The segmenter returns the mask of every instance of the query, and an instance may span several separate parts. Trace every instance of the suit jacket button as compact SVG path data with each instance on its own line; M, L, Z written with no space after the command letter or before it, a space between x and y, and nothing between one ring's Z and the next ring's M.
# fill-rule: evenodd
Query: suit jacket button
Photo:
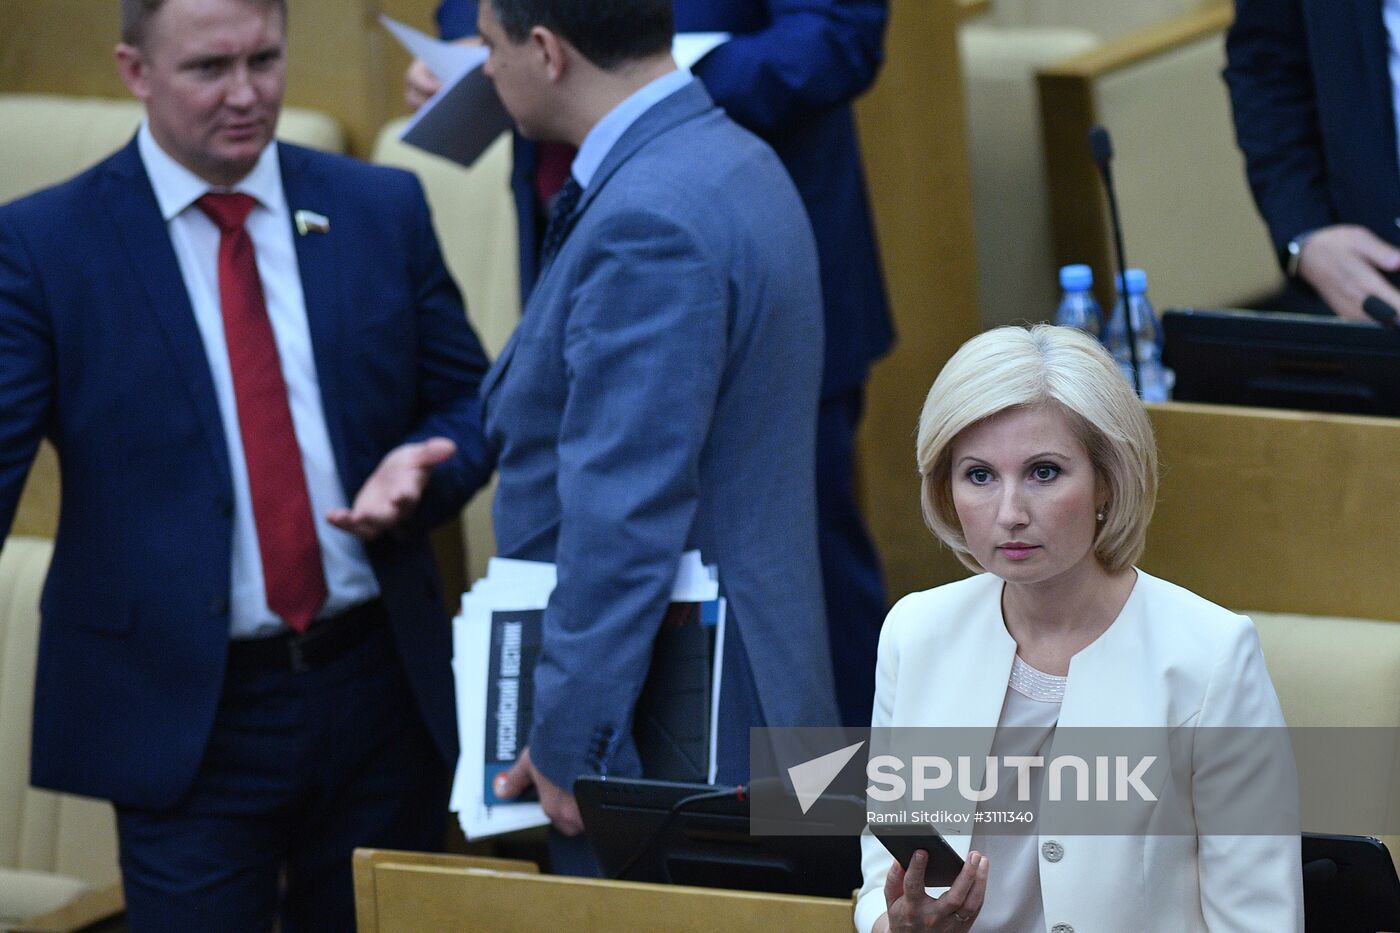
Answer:
M210 602L209 606L211 615L217 616L227 614L229 610L229 601L227 597L221 595L213 598Z
M1041 851L1046 860L1053 863L1058 862L1063 858L1064 852L1063 845L1053 840L1043 843Z
M1069 923L1056 923L1051 929L1051 933L1074 933L1074 929Z

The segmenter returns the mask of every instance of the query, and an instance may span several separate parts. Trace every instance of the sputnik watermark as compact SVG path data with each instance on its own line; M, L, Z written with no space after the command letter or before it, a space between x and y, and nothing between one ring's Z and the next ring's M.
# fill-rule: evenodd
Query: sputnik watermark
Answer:
M1318 736L1279 728L1187 727L1060 727L1050 730L1022 727L884 727L876 729L757 728L751 732L751 832L768 835L857 834L874 823L934 823L947 830L1016 835L1050 829L1057 833L1092 835L1271 835L1297 833L1301 802L1307 804L1312 825L1374 827L1384 824L1394 789L1384 785L1385 768L1372 762L1380 750L1400 747L1393 735L1352 735L1360 730L1331 730ZM1298 740L1296 758L1311 779L1302 800L1292 738Z
M913 786L902 774L907 762L894 755L876 755L867 762L868 796L875 801L890 802L907 799L922 803L927 792L944 790L951 785L956 769L957 791L964 800L980 803L996 797L999 789L999 774L1003 768L1016 770L1016 800L1027 803L1032 797L1032 770L1047 767L1043 756L986 756L984 769L975 768L972 756L957 756L956 767L946 757L915 755L909 763ZM1081 802L1126 802L1134 799L1153 803L1158 799L1143 780L1158 756L1142 756L1134 762L1127 756L1096 756L1090 761L1076 755L1060 755L1050 760L1048 767L1048 800L1056 802L1065 800L1065 773L1073 771L1073 795L1070 799ZM983 775L981 788L974 787L979 769Z

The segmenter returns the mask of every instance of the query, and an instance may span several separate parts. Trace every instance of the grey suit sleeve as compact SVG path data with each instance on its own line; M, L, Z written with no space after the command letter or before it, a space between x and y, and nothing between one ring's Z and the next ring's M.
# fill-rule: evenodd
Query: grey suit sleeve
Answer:
M531 754L535 765L551 780L568 789L579 774L590 772L636 773L639 767L629 736L632 712L648 667L651 650L697 507L701 463L724 367L728 302L725 275L693 229L654 210L616 213L594 236L595 252L573 294L563 348L569 384L560 432L558 490L562 514L557 549L558 582L544 616L544 648L536 672Z

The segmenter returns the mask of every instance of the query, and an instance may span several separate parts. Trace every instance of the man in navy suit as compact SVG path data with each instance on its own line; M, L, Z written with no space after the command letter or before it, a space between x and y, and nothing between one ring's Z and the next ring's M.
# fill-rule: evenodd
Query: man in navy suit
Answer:
M528 746L496 790L507 797L534 783L553 825L567 835L582 829L571 786L580 774L636 775L646 770L631 735L632 720L682 552L697 548L715 566L728 607L718 746L720 783L747 781L749 726L833 725L836 717L816 555L813 458L821 363L822 318L815 244L797 193L771 148L723 115L700 83L672 61L670 0L498 0L480 7L480 31L491 52L486 69L523 135L578 148L544 237L542 270L516 331L482 385L487 434L501 456L493 522L503 556L556 563L559 578L545 611ZM555 848L556 870L587 871L561 844Z
M826 337L821 406L818 413L817 494L819 548L838 700L843 722L857 727L869 724L879 630L886 608L879 561L856 502L854 468L855 444L869 366L889 349L893 338L850 103L872 84L881 59L888 0L672 0L677 32L730 32L734 37L701 59L692 69L718 105L735 121L769 143L778 154L800 194L815 232L820 263ZM557 187L568 164L553 146L539 147L517 136L513 186L519 212L522 295L529 294L538 270L537 252L547 210L539 194ZM436 15L444 38L458 38L475 32L476 0L443 0ZM419 104L437 83L419 64L409 72L409 102Z
M129 922L133 930L231 930L352 930L350 852L357 845L431 849L443 840L448 763L456 757L448 625L426 536L429 527L455 514L489 472L477 397L485 360L441 259L419 183L408 174L271 142L284 87L284 0L123 0L118 70L147 113L134 142L74 180L0 208L0 534L8 533L26 473L43 435L56 446L62 471L62 504L52 566L43 593L31 773L35 785L114 801Z
M1282 265L1291 280L1307 283L1338 316L1369 321L1361 306L1366 297L1373 294L1400 309L1400 290L1395 287L1400 261L1400 171L1397 167L1397 75L1393 50L1400 46L1400 5L1392 0L1236 0L1236 15L1227 37L1227 65L1224 75L1230 89L1238 144L1244 153L1250 184Z

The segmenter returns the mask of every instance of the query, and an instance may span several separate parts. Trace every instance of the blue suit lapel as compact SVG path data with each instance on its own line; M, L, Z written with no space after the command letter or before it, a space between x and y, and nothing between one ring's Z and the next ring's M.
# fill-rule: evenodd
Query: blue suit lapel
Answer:
M348 462L344 416L345 401L343 397L344 317L348 306L342 285L344 264L351 261L344 246L344 235L335 225L335 199L331 185L302 149L279 142L278 146L283 186L288 206L312 345L323 412L341 479L347 492L354 490L345 468ZM330 231L300 234L295 227L295 215L302 209L329 217Z
M206 353L171 240L134 140L109 160L101 186L103 204L125 257L126 265L140 281L147 296L146 308L154 317L198 414L219 479L229 489L232 485L226 441ZM139 312L139 302L133 301L130 313Z
M501 352L485 376L480 388L480 396L482 401L484 411L491 395L500 382L505 372L508 368L518 341L521 328L519 324L513 330Z

